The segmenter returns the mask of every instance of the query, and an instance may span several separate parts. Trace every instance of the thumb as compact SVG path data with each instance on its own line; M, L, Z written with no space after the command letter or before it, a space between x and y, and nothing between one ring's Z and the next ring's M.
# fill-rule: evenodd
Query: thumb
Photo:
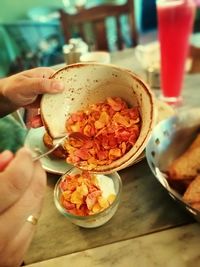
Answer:
M36 95L40 94L49 93L58 93L63 91L64 89L64 83L60 81L54 79L38 78L32 78L31 81L31 85L30 85L32 90L33 90Z

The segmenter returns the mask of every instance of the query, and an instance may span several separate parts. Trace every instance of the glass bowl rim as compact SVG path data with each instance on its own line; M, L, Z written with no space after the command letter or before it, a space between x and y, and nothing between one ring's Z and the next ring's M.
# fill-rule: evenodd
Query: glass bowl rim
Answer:
M108 211L118 204L122 191L122 181L120 176L117 171L109 174L98 173L93 175L102 175L109 176L109 177L114 174L116 177L118 182L119 188L115 198L113 202L105 209L95 214L83 216L77 215L67 212L67 211L60 203L58 199L58 192L60 191L59 186L60 183L65 176L75 169L76 168L72 168L69 170L59 178L55 185L54 190L54 202L56 207L60 213L67 217L74 219L84 220L89 219L94 219L98 217L102 214L107 212ZM80 171L82 171L81 169Z

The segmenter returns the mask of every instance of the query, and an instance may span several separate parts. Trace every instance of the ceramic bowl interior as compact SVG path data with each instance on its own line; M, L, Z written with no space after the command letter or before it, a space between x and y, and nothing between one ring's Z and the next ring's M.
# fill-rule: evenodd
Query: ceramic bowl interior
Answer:
M44 124L46 128L52 137L55 138L65 135L65 122L72 113L85 108L87 105L100 102L105 101L107 97L120 97L126 101L130 107L138 106L140 113L142 123L139 137L132 149L119 159L113 162L109 165L96 167L93 171L95 172L108 173L122 169L132 163L141 153L144 149L147 143L155 123L155 104L153 95L147 85L137 76L131 71L111 65L96 63L79 63L77 64L69 65L64 68L57 71L53 76L54 79L62 80L65 85L65 89L63 93L54 95L50 94L46 94L42 97L41 106L41 113Z
M146 157L150 168L157 179L167 191L171 197L177 201L194 216L200 222L200 212L194 209L189 205L182 200L182 196L177 191L172 188L168 182L167 175L167 171L169 166L177 157L181 155L190 144L200 130L200 108L189 109L184 110L173 116L167 119L160 122L154 129L151 137L147 145L146 150Z
M116 197L114 201L109 207L102 211L96 214L92 215L84 216L80 216L69 213L62 205L60 202L61 191L60 190L60 184L61 182L64 178L66 174L63 175L57 182L55 186L54 193L54 201L55 205L60 213L66 217L69 221L76 225L86 228L93 228L98 227L104 224L110 220L113 217L117 210L119 205L121 196L122 188L122 184L121 179L118 173L114 172L115 173L109 174L106 176L113 180L113 182L116 194ZM69 174L75 174L80 172L80 170L76 168L72 168L71 170L66 173Z

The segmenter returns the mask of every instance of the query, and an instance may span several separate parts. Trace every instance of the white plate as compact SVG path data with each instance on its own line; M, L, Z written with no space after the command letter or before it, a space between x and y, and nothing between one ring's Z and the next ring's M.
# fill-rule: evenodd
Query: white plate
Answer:
M28 147L35 155L35 151L38 150L42 153L48 150L45 146L43 142L43 136L45 132L44 126L36 129L30 129L26 137L25 142L25 146ZM63 174L67 171L72 168L72 165L67 164L65 160L54 159L49 157L48 155L40 160L43 167L47 172L58 174Z

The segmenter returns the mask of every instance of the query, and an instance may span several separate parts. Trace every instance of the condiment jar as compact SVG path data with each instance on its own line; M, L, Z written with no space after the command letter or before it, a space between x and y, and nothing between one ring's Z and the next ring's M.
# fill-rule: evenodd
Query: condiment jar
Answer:
M152 89L160 89L160 70L156 67L153 66L146 69L146 78L148 83Z
M80 38L73 38L69 40L69 44L65 44L63 47L63 51L66 64L70 64L78 62L80 62L80 56L88 52L88 45Z

